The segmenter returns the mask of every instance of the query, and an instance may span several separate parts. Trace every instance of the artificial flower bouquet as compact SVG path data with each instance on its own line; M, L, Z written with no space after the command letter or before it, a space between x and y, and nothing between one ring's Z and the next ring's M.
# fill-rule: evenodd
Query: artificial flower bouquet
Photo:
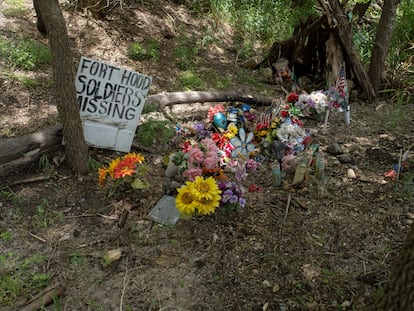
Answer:
M128 185L132 189L144 189L149 185L141 179L146 170L146 166L143 164L144 160L144 156L139 153L128 153L122 157L118 157L111 161L109 165L101 167L98 171L99 177L99 186L104 187L107 183L109 178L113 183L112 185L114 189L123 184Z

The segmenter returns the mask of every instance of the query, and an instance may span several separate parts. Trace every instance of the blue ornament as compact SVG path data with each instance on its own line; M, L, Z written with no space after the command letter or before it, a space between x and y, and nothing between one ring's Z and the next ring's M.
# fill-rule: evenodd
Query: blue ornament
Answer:
M227 128L227 119L225 115L223 113L219 112L215 114L213 118L213 122L215 126L220 128L225 129Z

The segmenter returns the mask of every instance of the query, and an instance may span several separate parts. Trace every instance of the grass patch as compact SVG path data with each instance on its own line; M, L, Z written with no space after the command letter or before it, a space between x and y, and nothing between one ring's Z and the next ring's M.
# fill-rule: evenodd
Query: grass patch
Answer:
M175 50L175 55L178 68L182 70L188 70L188 69L193 67L197 62L197 57L199 50L199 48L194 43L190 41L190 38L187 42L185 39L181 38L179 41L178 45Z
M406 96L402 93L397 93L394 97L390 104L384 107L384 111L380 112L384 122L378 122L378 125L382 123L384 128L388 131L394 134L399 134L401 131L401 127L405 128L410 122L410 115L409 111L410 107L410 103L409 102L411 98Z
M146 147L150 147L151 145L155 145L159 146L164 145L168 142L171 141L175 134L175 125L169 121L165 121L157 120L150 118L148 121L140 125L139 126L137 131L136 138L140 144Z
M180 73L179 76L179 80L182 87L187 90L191 90L200 88L204 85L203 81L199 75L191 70L187 70L185 71Z
M142 60L147 60L149 59L153 61L158 61L160 57L160 47L158 41L152 38L151 37L148 41L143 43L135 42L129 45L127 52L129 58L135 60L139 61Z
M25 87L30 88L34 88L40 86L40 82L38 80L30 78L22 74L16 73L14 73L9 70L5 68L4 68L2 73L0 74L0 78L8 79L13 81L17 81Z
M45 273L42 272L41 267L47 259L47 256L36 255L23 259L19 259L11 252L0 255L0 267L2 272L0 275L0 304L13 306L16 301L19 297L26 296L31 291L46 287L49 282L49 276Z
M63 219L63 214L60 212L54 211L51 209L51 205L48 200L44 199L42 199L38 205L36 207L36 213L32 218L32 223L35 228L44 229L46 229L54 225Z
M7 38L3 36L0 39L0 56L11 66L22 69L27 70L34 70L38 68L43 65L47 65L51 64L51 52L47 46L35 40L22 37L18 38Z
M28 10L25 6L25 1L23 0L4 0L4 3L5 7L2 11L2 12L5 16L12 17L20 17L24 15Z

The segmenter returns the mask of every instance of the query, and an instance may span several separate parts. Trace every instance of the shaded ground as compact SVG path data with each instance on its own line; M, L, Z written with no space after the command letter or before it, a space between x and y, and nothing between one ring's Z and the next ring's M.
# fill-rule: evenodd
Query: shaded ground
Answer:
M262 187L263 191L247 193L247 207L234 213L219 212L211 216L181 221L174 227L153 225L146 216L163 194L164 165L163 158L169 151L161 152L158 146L139 151L145 155L152 187L137 194L119 193L111 200L105 200L107 192L97 186L97 176L93 172L85 177L75 177L56 161L63 153L61 146L51 150L41 170L37 162L2 180L0 210L0 264L2 310L15 310L39 292L47 283L59 282L65 286L65 296L57 299L51 310L83 310L361 310L380 294L391 264L406 233L410 222L406 215L414 210L412 173L407 173L399 183L384 181L383 174L397 162L401 148L405 149L414 142L412 126L414 120L413 103L400 105L392 97L370 106L354 97L352 103L352 124L346 127L340 114L331 116L328 130L323 134L320 121L306 120L306 127L315 130L314 138L324 149L335 142L349 147L350 163L342 163L333 155L328 156L327 179L327 195L319 198L316 186L311 179L302 189L274 189L266 162L248 177L246 185L255 184ZM154 76L150 94L178 89L178 72L172 52L182 36L192 36L197 42L203 38L207 25L196 25L195 18L182 8L165 1L143 5L139 1L110 15L108 22L95 21L78 12L65 12L70 36L80 54L103 60ZM0 132L3 137L17 136L56 123L57 115L51 91L47 86L51 68L46 68L40 73L30 73L42 82L41 86L29 90L14 80L1 77L2 93L0 97ZM231 31L221 27L216 35L223 40L202 50L196 67L213 77L226 76L231 83L229 89L256 93L259 86L269 96L280 94L279 86L260 84L241 78L249 75L260 81L267 79L258 72L245 72L235 66L236 55L231 50ZM159 61L132 62L126 55L127 44L155 37L161 44ZM21 18L2 18L2 26L10 35L23 31L25 35L42 39L35 29L33 12L29 11ZM8 274L25 284L14 298L4 281ZM102 259L107 250L122 249L122 258L107 267ZM128 200L133 208L123 229L117 226L120 211ZM116 156L114 152L93 149L90 156L104 163ZM351 167L358 178L349 178L346 171ZM28 178L46 176L43 181L29 182ZM47 281L40 278L47 273Z

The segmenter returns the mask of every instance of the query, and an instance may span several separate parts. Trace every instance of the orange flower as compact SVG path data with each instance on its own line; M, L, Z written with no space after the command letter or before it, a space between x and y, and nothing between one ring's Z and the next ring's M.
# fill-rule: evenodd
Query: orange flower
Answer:
M107 169L103 167L104 168L99 168L98 172L99 176L99 186L103 187L105 185L106 179L108 172L108 170Z
M126 176L131 176L135 173L136 165L137 165L134 159L129 157L130 158L122 159L114 169L114 177L115 179L122 178Z
M117 167L114 172L114 177L115 179L122 178L126 176L133 176L135 172L135 167L125 166L121 166L121 165Z
M139 153L127 153L123 158L123 160L127 163L135 163L141 164L144 160L144 156Z

